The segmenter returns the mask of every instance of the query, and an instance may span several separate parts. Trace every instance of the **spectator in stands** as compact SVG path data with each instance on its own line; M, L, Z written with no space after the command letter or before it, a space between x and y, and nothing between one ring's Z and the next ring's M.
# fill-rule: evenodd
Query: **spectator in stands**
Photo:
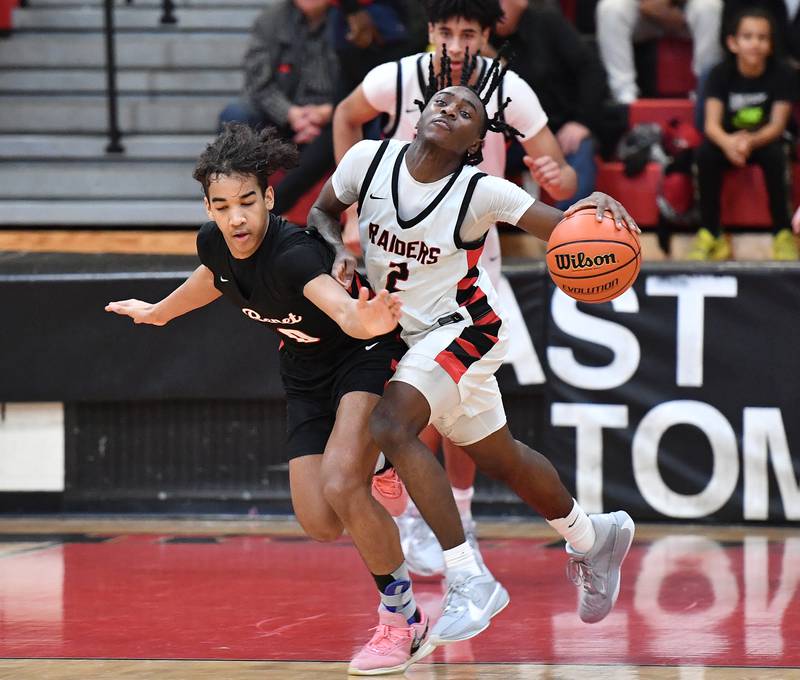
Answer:
M230 104L220 115L220 126L227 121L245 122L255 127L276 126L285 138L298 143L300 150L300 166L288 172L275 188L275 212L280 215L291 209L300 198L331 170L334 164L331 119L334 105L354 88L372 67L388 59L399 58L425 47L425 14L418 0L343 0L334 7L330 0L282 0L262 11L254 24L249 47L245 57L245 93L242 99Z
M746 7L760 7L769 11L775 21L776 32L774 38L776 52L787 56L795 68L800 67L800 2L796 0L724 0L724 8L722 18L722 29L720 37L723 47L732 20Z
M697 151L698 182L702 225L688 258L699 260L724 260L730 256L730 246L721 231L720 218L720 197L724 171L731 166L741 167L754 162L762 168L769 198L769 206L773 228L773 257L780 260L798 260L798 250L790 226L787 174L787 148L783 137L791 112L792 101L795 97L792 75L788 66L773 53L774 22L770 14L761 8L744 8L733 21L726 42L728 57L711 71L706 87L705 116L705 139Z
M247 123L254 127L275 126L285 139L294 141L300 148L300 159L298 167L288 172L276 187L274 212L280 214L290 209L298 199L333 167L332 137L330 127L335 99L335 89L340 76L338 60L330 40L328 31L330 0L281 0L265 8L255 20L244 61L245 81L243 98L226 106L220 115L220 124L236 121Z
M722 11L722 0L599 0L596 13L597 38L602 60L608 74L608 80L612 95L618 103L629 104L638 98L633 50L633 43L670 35L689 36L693 41L693 72L698 76L719 61L722 55L718 41Z
M508 41L511 46L513 67L536 93L548 118L548 125L554 134L567 162L576 171L578 184L576 193L568 200L560 201L554 205L563 211L573 202L587 196L594 191L596 175L594 134L599 130L603 116L603 103L608 95L605 72L596 54L581 38L574 26L556 9L542 0L499 0L505 16L496 26L494 42ZM521 147L515 143L511 150L519 150L516 158L510 152L509 169L525 170Z
M393 61L413 53L424 50L427 45L427 24L425 12L420 0L340 0L333 12L333 43L339 57L341 74L337 103L359 85L369 71L376 66L387 61Z
M793 230L796 234L800 235L800 207L798 207L792 219L792 224Z

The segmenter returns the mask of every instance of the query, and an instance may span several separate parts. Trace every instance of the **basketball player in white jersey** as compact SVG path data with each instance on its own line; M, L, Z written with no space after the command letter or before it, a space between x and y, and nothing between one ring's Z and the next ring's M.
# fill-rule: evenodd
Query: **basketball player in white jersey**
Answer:
M406 141L414 139L420 112L414 101L422 98L428 75L429 53L422 53L380 65L369 72L362 84L337 106L333 122L335 154L338 162L347 150L362 138L362 124L383 113L390 117L384 132L384 137ZM568 199L577 190L577 178L573 169L566 163L558 143L547 124L547 117L532 89L514 71L509 71L487 106L488 115L495 116L500 102L509 97L512 103L504 111L505 121L522 133L519 138L527 154L526 161L534 180L556 199ZM473 54L486 48L490 32L503 13L497 0L427 0L426 7L429 18L429 41L438 47L433 64L436 73L440 73L443 51L449 56L453 81L460 79L466 52ZM422 433L423 441L435 452L442 445L445 464L466 534L476 549L475 525L470 512L476 466L461 449L439 436L435 429L429 428ZM432 532L420 517L412 503L398 521L405 554L411 571L425 576L441 573L444 567L441 548ZM504 177L506 162L506 139L501 135L491 135L485 141L480 169L491 175ZM501 273L499 237L495 225L490 226L481 261L497 290ZM355 219L350 219L343 239L350 244L358 239ZM483 58L471 81L476 83L492 62Z
M477 169L486 132L515 131L502 119L502 109L490 119L485 108L503 74L497 62L474 89L465 84L477 61L465 58L461 85L447 87L446 63L440 78L431 76L415 138L409 145L395 140L359 142L347 153L312 208L308 218L334 246L338 253L333 274L344 283L353 272L354 260L343 245L338 217L350 205L359 202L359 228L367 275L374 288L395 291L403 303L400 324L408 347L369 422L372 434L405 483L409 493L443 546L448 588L443 611L431 634L435 644L466 639L479 633L509 602L508 593L477 560L475 552L466 540L447 478L417 436L430 423L465 450L483 472L506 483L521 499L538 512L566 539L570 573L580 590L579 616L587 623L603 620L611 610L619 592L620 568L633 539L634 523L624 511L588 517L563 485L550 461L511 436L494 374L504 359L508 342L506 325L495 310L495 291L479 260L489 226L499 220L515 224L545 241L564 214L531 198L525 191L503 179L486 175ZM610 210L620 228L638 229L626 210L611 197L596 193L571 207L570 211L596 205L598 217Z

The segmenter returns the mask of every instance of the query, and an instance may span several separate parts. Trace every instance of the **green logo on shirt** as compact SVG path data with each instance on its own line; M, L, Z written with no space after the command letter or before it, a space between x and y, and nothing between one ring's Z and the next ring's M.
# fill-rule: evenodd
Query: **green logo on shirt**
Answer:
M762 123L764 116L764 110L760 107L745 107L736 112L732 121L734 127L738 129L751 129L758 126Z

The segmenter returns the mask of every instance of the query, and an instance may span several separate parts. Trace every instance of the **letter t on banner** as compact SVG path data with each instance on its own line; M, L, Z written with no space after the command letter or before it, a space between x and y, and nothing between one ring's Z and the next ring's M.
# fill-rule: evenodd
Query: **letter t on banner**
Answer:
M646 294L653 296L677 296L677 351L676 384L680 386L690 386L699 387L703 385L704 325L704 302L706 297L721 297L736 298L738 289L738 280L732 276L697 276L680 275L676 276L648 276L646 280Z
M553 403L551 409L552 426L576 427L576 499L587 513L603 512L603 476L602 472L603 452L603 428L624 428L628 426L628 407L619 405Z

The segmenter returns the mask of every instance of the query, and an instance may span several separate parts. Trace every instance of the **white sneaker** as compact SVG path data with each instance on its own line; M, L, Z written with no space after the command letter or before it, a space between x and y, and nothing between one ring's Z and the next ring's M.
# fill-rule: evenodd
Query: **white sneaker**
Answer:
M434 534L419 514L416 508L409 504L409 508L401 516L396 519L400 534L401 546L406 559L407 566L411 572L420 576L426 576L443 575L445 566L442 549Z
M566 548L570 558L567 567L568 577L580 588L579 599L579 615L582 621L589 623L599 622L609 614L617 599L620 587L621 565L629 550L635 533L635 525L628 513L621 511L594 515L589 516L595 528L596 538L594 546L586 553L577 553L568 543Z
M431 640L433 644L439 644L467 640L479 634L489 626L492 618L505 608L509 603L510 599L507 591L493 576L488 570L484 569L481 574L456 579L448 585L441 615L431 631Z
M441 546L432 531L416 509L409 509L396 519L400 533L401 547L405 556L410 571L418 575L428 577L445 574L445 566L443 554ZM461 520L466 539L474 551L476 560L481 568L485 568L477 539L475 521L471 519Z

